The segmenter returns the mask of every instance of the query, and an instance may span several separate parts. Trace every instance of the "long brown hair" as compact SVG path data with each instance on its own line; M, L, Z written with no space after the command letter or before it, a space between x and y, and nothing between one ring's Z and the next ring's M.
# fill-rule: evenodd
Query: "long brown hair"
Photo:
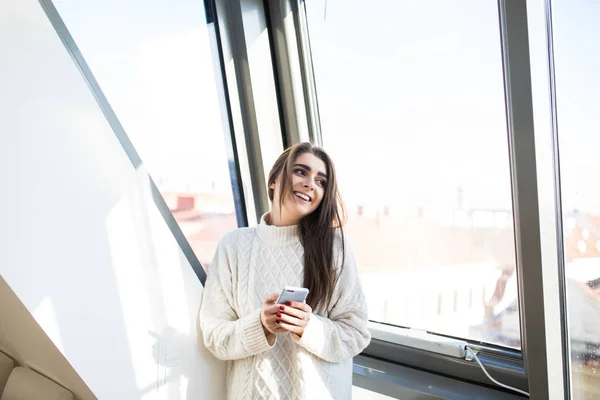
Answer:
M344 206L338 191L335 169L332 161L324 150L306 142L291 146L280 155L274 164L269 174L268 181L268 196L272 202L274 198L274 190L270 186L281 176L279 196L279 207L283 208L283 202L287 195L293 191L292 182L293 165L296 159L303 153L309 153L322 160L326 167L327 180L324 189L324 193L321 203L312 213L302 218L299 224L300 239L304 249L304 287L309 288L309 295L306 302L315 310L321 306L328 307L332 297L334 289L344 264L345 252L344 235L342 226L345 218ZM340 270L336 271L334 256L335 235L338 229L341 236L341 259Z

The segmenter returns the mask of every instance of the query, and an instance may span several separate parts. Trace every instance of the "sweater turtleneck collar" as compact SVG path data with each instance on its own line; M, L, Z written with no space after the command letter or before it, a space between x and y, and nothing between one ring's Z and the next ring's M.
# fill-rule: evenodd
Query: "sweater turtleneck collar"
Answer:
M286 226L280 227L268 224L269 217L269 213L267 213L262 216L259 224L257 227L257 232L260 238L267 243L278 246L286 246L300 243L300 239L298 231L299 227L298 225Z

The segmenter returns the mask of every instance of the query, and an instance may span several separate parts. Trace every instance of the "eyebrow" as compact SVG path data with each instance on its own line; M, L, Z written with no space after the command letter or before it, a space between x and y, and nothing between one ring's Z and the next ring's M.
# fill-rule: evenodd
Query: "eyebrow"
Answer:
M296 167L298 166L303 168L307 170L307 171L311 171L311 168L308 166L304 164L297 163L292 166ZM327 178L327 175L324 173L320 171L316 174L319 176L323 176L321 177Z

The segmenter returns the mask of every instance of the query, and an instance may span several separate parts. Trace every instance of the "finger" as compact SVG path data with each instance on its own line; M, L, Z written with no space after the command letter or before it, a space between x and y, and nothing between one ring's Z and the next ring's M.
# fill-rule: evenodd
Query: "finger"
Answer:
M285 310L285 308L287 307L277 303L272 305L267 308L269 312L276 313L281 312ZM287 308L289 308L288 306Z
M271 316L265 319L265 325L268 329L272 330L275 330L279 328L279 326L277 322L279 321L279 318L275 315Z
M307 313L313 312L312 311L311 307L307 304L303 302L299 302L293 301L288 303L289 307L290 307L301 310Z
M307 313L303 311L293 308L290 306L281 306L280 308L281 312L286 314L300 319L304 319Z
M271 326L276 326L276 322L280 319L277 315L278 314L273 314L273 315L266 318L266 323Z
M287 331L295 333L300 334L302 333L304 329L301 327L289 324L284 322L280 322L278 325Z
M264 306L262 312L265 318L271 317L278 313L279 312L279 308L268 306Z
M278 316L281 322L284 322L290 325L298 326L304 328L306 325L307 321L299 318L294 317L284 314L278 314Z
M273 330L277 333L282 333L288 331L282 327L281 328L281 323L284 323L281 319L276 317L272 324Z
M274 293L272 294L271 294L266 297L264 302L267 304L269 304L276 303L274 302L278 299L279 295L278 293Z
M275 323L273 324L268 326L267 328L271 333L275 334L279 334L285 332L285 330L280 327L279 324L275 324Z
M265 324L268 323L273 323L276 318L276 315L278 311L276 310L269 311L268 309L264 308L261 312L261 322L262 320Z

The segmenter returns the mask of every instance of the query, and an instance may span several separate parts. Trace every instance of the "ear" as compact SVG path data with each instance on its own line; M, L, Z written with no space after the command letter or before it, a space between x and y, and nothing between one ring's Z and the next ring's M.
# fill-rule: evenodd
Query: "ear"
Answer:
M276 182L272 182L270 186L269 187L269 188L274 190L276 187Z

